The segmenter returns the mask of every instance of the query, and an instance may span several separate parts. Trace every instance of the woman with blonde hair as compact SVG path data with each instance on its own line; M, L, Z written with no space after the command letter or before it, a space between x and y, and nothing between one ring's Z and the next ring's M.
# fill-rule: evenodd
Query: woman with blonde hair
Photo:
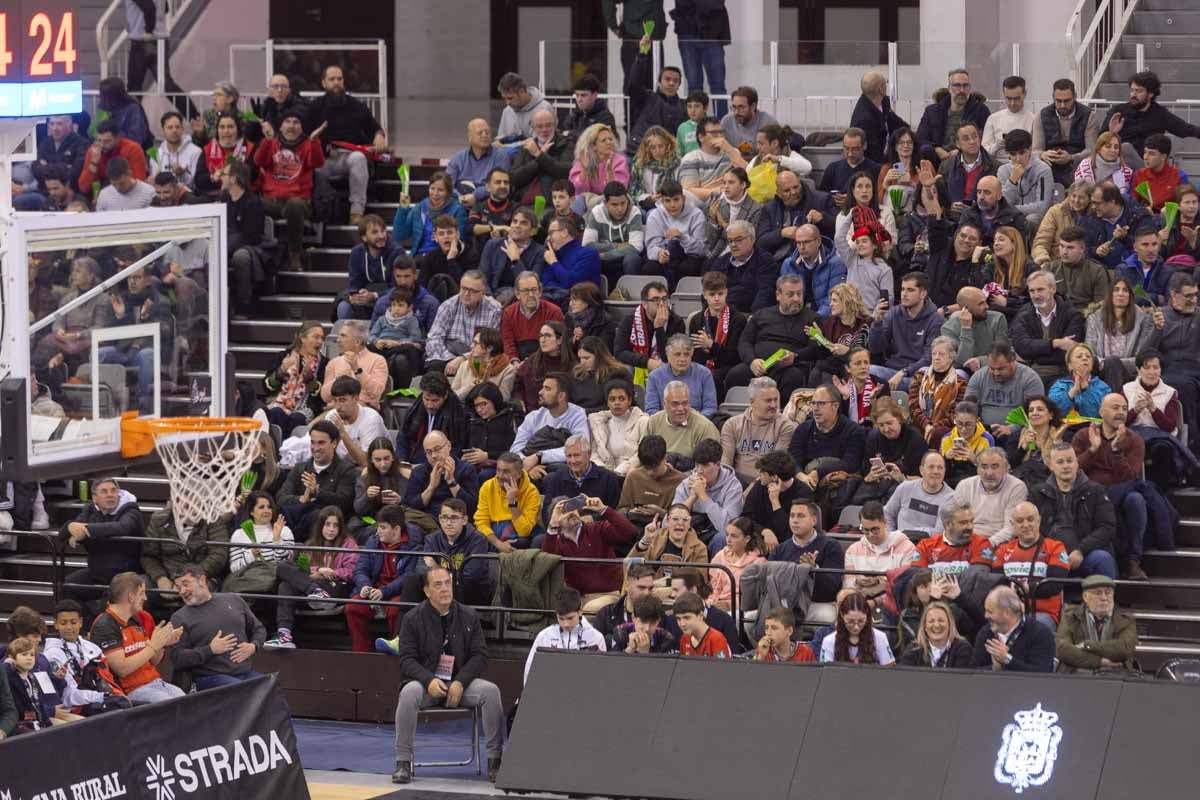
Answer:
M1061 202L1052 206L1042 219L1033 241L1031 257L1039 266L1059 257L1058 242L1060 233L1068 227L1079 226L1090 208L1095 184L1085 180L1077 180L1068 188L1066 198Z
M823 336L833 344L828 356L816 363L815 371L844 379L851 351L855 349L868 347L868 334L871 323L871 316L857 288L847 283L841 283L830 289L830 313L820 318L818 326Z
M680 162L676 140L670 133L660 126L652 126L646 131L639 145L630 169L629 192L634 201L646 211L653 208L658 199L658 186L665 179L675 179Z
M1090 156L1080 161L1073 176L1076 181L1086 181L1096 185L1111 182L1119 188L1123 194L1129 194L1132 187L1133 169L1125 164L1119 135L1106 130L1099 135Z
M580 195L587 193L601 195L607 183L615 181L628 186L630 181L629 165L625 155L618 150L615 132L605 124L597 123L587 128L580 136L575 149L575 161L569 173L570 180Z
M972 667L973 646L959 634L952 609L948 603L942 600L932 600L925 607L920 620L915 641L905 649L898 663L903 666L929 667L934 669L949 668L967 669Z
M1027 300L1025 281L1029 259L1027 253L1024 236L1015 227L1003 226L996 230L990 252L985 248L976 248L969 283L983 290L987 296L989 308L999 311L1010 320L1016 315Z

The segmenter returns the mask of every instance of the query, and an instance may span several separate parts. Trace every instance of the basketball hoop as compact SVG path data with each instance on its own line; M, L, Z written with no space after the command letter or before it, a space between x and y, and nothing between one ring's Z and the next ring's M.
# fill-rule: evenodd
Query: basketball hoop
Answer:
M236 510L237 493L243 477L250 469L256 454L256 434L262 431L261 424L253 419L241 417L184 417L141 419L131 412L121 419L121 453L124 458L137 458L156 450L167 472L172 509L177 525L193 525L200 522L212 522Z

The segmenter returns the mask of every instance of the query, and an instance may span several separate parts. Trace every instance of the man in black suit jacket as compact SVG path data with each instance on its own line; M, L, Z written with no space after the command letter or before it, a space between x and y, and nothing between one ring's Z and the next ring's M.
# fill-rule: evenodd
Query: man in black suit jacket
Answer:
M988 594L985 604L985 614L988 621L976 636L973 663L976 668L990 668L995 671L1053 672L1056 647L1054 631L1032 616L1025 616L1024 604L1013 588L999 585Z

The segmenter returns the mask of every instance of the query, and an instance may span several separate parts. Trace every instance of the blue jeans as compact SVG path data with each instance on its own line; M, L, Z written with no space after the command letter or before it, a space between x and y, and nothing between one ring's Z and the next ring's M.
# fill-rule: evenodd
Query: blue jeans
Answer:
M1116 510L1120 513L1124 528L1118 535L1120 542L1117 550L1127 559L1140 560L1144 550L1144 539L1148 523L1148 512L1145 496L1137 490L1136 481L1129 481L1107 487L1106 494Z
M1046 626L1052 633L1056 633L1057 626L1052 616L1047 613L1039 611L1035 613L1035 617L1038 622Z
M1117 566L1114 556L1109 551L1097 549L1087 554L1079 567L1070 573L1070 577L1083 578L1095 574L1100 574L1116 580L1117 576Z
M244 673L236 675L216 674L195 677L193 681L197 691L201 691L222 686L231 685L261 677L261 674L254 670L250 670Z
M98 351L100 363L105 364L118 364L122 366L138 368L139 410L143 413L151 412L153 406L153 388L156 369L154 354L152 348L144 348L125 350L121 350L114 346L101 346Z
M689 92L704 89L704 73L707 73L708 85L708 94L713 95L726 93L725 79L726 71L724 46L715 42L696 40L679 40L680 54ZM712 100L713 114L719 120L727 111L727 100Z
M713 536L708 545L708 549L710 561L726 546L727 538L724 531L719 531Z
M534 525L528 537L520 537L511 521L503 521L492 524L493 531L498 538L507 542L517 549L540 549L541 544L545 537L545 530L539 525Z

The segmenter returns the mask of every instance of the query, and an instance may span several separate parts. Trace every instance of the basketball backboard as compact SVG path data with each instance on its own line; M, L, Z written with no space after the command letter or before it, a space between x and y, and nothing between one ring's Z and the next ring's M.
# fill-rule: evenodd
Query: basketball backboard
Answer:
M10 223L3 263L3 339L0 348L0 477L9 480L40 480L75 477L126 466L120 454L122 413L145 417L222 416L226 413L226 387L233 385L226 354L226 240L224 203L201 205L111 213L17 215Z

